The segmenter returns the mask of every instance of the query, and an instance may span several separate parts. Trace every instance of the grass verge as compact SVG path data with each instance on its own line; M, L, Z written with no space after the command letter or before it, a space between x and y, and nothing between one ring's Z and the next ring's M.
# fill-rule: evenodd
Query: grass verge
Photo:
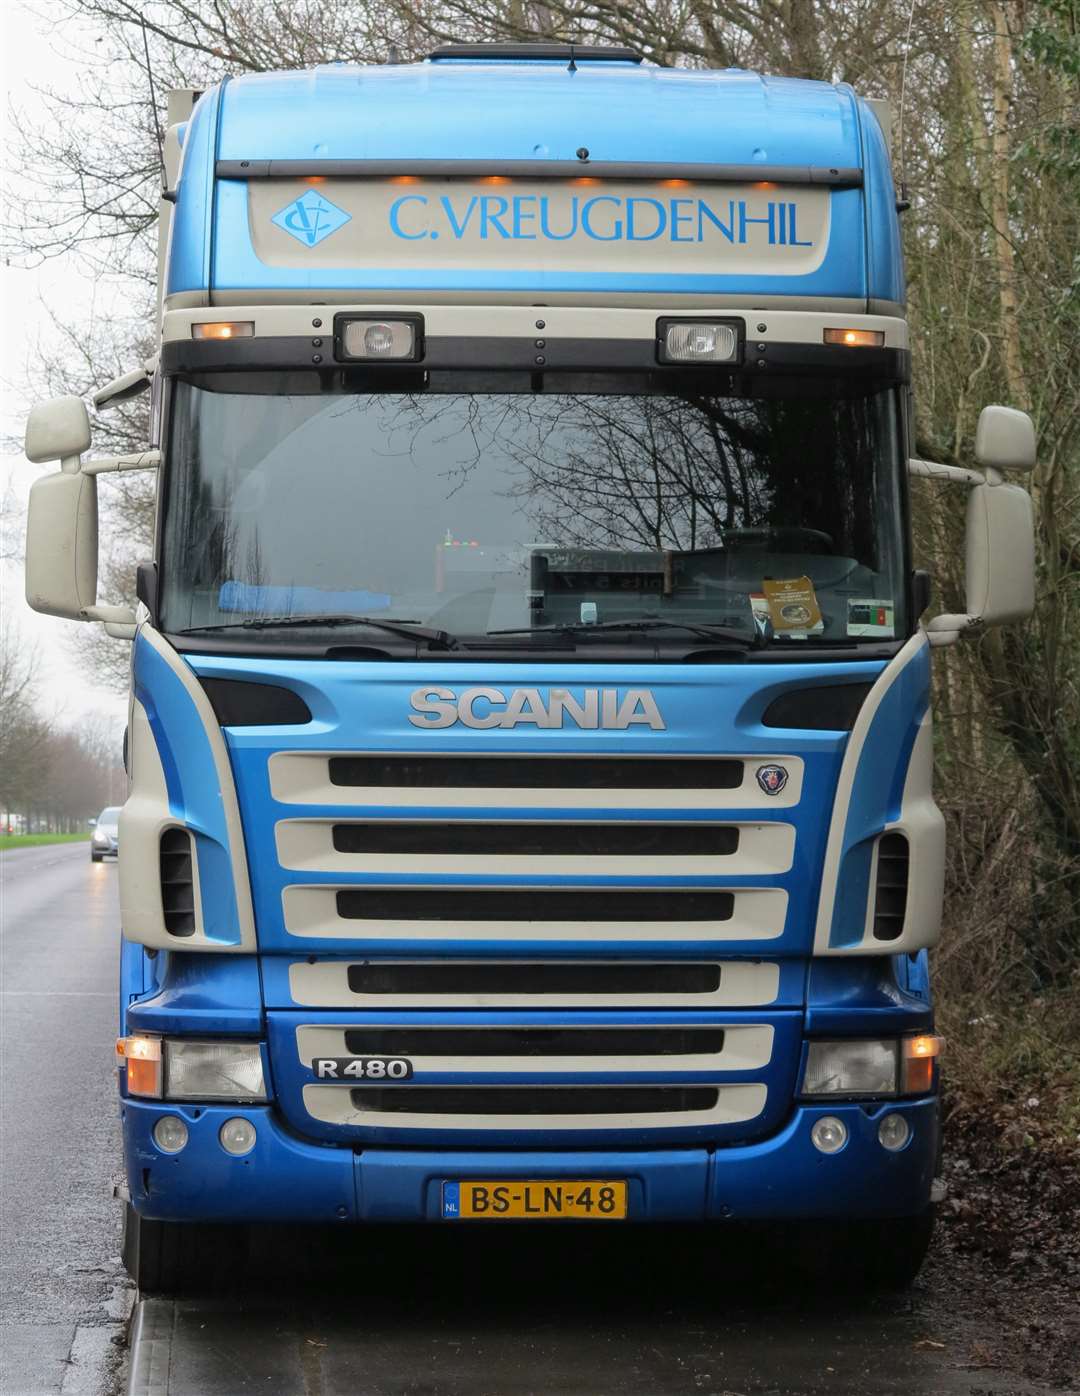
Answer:
M69 843L89 840L89 831L72 834L0 834L0 851L11 849L54 844Z

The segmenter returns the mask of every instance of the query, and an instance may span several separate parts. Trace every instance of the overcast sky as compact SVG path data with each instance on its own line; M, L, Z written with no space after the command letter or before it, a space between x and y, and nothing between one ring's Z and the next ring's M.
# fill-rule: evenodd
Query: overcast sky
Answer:
M33 400L32 364L35 345L50 341L52 315L79 326L91 324L95 311L121 290L85 275L73 258L59 258L34 269L19 268L6 257L0 271L0 297L3 305L2 436L22 438L27 404ZM33 120L44 115L34 84L77 90L80 75L73 35L51 21L49 0L36 0L32 9L17 0L0 0L4 41L0 47L4 86L3 121L5 224L18 218L20 192L10 173L14 135L9 124L13 109ZM3 565L2 598L6 620L17 629L23 643L37 648L42 680L42 696L47 710L72 726L100 714L122 726L126 700L94 685L73 654L80 624L35 614L24 604L21 563ZM52 467L31 466L22 455L3 450L1 499L11 483L17 505L23 509L32 480Z

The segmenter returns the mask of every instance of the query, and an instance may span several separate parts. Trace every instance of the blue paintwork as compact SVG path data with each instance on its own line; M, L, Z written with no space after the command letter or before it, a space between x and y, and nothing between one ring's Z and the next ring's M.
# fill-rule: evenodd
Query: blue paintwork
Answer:
M272 290L499 291L765 295L902 301L903 273L894 195L883 137L871 109L848 87L736 71L696 71L582 62L574 74L562 63L438 63L398 66L335 65L306 72L243 75L207 92L196 107L187 131L172 232L166 294ZM250 234L246 182L214 179L214 160L572 160L583 143L594 161L758 165L765 181L772 165L864 168L865 189L838 189L831 194L828 253L816 271L799 276L680 274L673 257L647 274L585 274L547 269L460 271L428 267L266 266L255 255ZM290 184L281 209L296 195Z
M909 956L871 956L862 957L812 958L808 963L805 1029L808 1035L819 1037L842 1036L886 1036L927 1031L933 1027L933 1017L927 997L914 992L909 985L906 972L898 974L897 960L910 964Z
M135 696L145 709L164 770L170 813L193 832L199 873L202 925L207 938L226 944L239 944L240 938L228 832L221 803L217 771L202 718L181 678L144 637L138 636L134 645L133 667Z
M592 1150L402 1150L334 1148L307 1143L285 1130L268 1107L166 1106L127 1100L123 1110L124 1145L132 1202L142 1215L160 1219L255 1221L440 1221L442 1182L449 1178L628 1178L631 1221L914 1216L928 1206L938 1135L938 1102L931 1098L869 1107L847 1104L796 1107L781 1130L766 1140L718 1149ZM256 1125L257 1147L243 1160L228 1157L216 1138L223 1120L239 1114ZM190 1141L181 1155L164 1155L151 1140L152 1123L164 1113L181 1115L189 1127ZM826 1158L809 1143L812 1122L826 1114L840 1117L849 1129L849 1143L837 1154ZM895 1155L878 1145L875 1130L883 1112L896 1110L912 1124L912 1141Z
M152 991L129 1006L126 1013L127 1031L160 1034L257 1037L263 1035L264 1027L259 962L256 956L185 952L163 956L166 962L158 984L154 985Z
M830 931L830 944L839 946L857 944L864 938L872 857L875 840L886 825L898 819L911 753L930 700L930 667L929 644L924 640L919 650L899 672L883 696L866 735L857 765L844 832L837 889Z
M281 894L287 885L422 885L782 887L789 892L788 918L782 936L769 940L720 940L711 950L736 955L809 954L831 804L847 734L836 732L788 732L759 725L764 707L780 692L824 680L857 682L875 678L883 668L879 661L830 664L650 666L647 680L667 724L667 730L490 729L479 733L460 725L433 733L409 724L410 694L424 684L515 687L522 682L521 668L510 665L380 663L198 656L188 660L199 675L264 681L293 687L307 702L314 719L303 726L225 728L247 839L264 853L252 862L252 886L260 946L265 950L339 954L349 946L339 937L294 937L285 930ZM464 752L572 752L755 753L767 758L798 754L805 764L803 797L797 808L725 809L723 818L792 823L797 830L793 869L780 875L691 877L439 875L289 872L273 856L276 823L291 816L402 816L398 806L284 806L271 796L267 759L271 751L308 749ZM709 942L502 942L494 935L490 941L409 941L410 953L601 954L698 956L709 951ZM545 693L549 687L637 687L643 682L640 666L577 664L530 666L528 682ZM557 820L569 818L714 818L714 811L680 812L673 811L522 809L520 817ZM386 954L402 948L394 939L362 941L371 954ZM505 808L461 810L467 818L506 817ZM409 808L408 817L449 817L450 809Z
M261 956L164 955L141 996L126 1009L128 1031L264 1037L273 1106L185 1113L194 1137L186 1157L200 1166L197 1179L146 1141L157 1106L126 1100L125 1134L134 1196L150 1149L155 1158L149 1199L154 1215L247 1217L355 1215L426 1216L434 1191L405 1206L402 1193L447 1173L447 1152L476 1144L467 1131L337 1127L314 1121L302 1107L302 1088L314 1078L296 1051L296 1025L431 1022L770 1023L776 1035L769 1067L745 1073L676 1072L681 1081L763 1080L769 1091L762 1115L740 1125L628 1131L486 1133L483 1142L535 1173L538 1147L555 1170L570 1147L599 1149L597 1168L616 1168L611 1149L645 1149L635 1216L699 1216L709 1196L708 1216L826 1215L837 1206L850 1215L917 1212L925 1202L924 1143L895 1157L880 1149L861 1106L851 1113L853 1140L830 1172L804 1139L809 1111L792 1107L805 1035L888 1034L927 1029L932 1020L917 961L893 956L810 961L821 865L839 768L849 739L846 733L787 731L761 726L762 711L779 693L822 683L876 679L882 662L776 665L650 666L648 677L668 730L417 729L408 722L411 691L426 684L514 686L522 682L519 666L359 662L202 656L187 659L196 674L286 685L302 695L314 716L306 725L224 729L247 838ZM284 750L545 751L755 753L768 760L798 753L805 765L803 797L794 809L726 810L723 817L792 822L797 830L793 870L772 878L453 877L406 878L288 872L277 864L274 824L288 816L364 813L361 806L281 806L269 796L268 755ZM724 958L776 958L782 971L776 1000L757 1009L520 1012L315 1010L292 1003L288 966L312 954L355 960L358 946L288 936L281 921L281 890L291 882L385 883L404 880L465 884L705 885L775 884L790 891L789 913L783 935L770 942L722 942L710 949ZM136 684L168 771L173 812L215 834L209 749L200 717L176 674L143 643L136 649ZM854 848L896 812L927 677L925 652L908 663L884 695L860 761L849 827ZM435 954L693 956L709 955L710 947L691 943L506 943L495 940L476 943L363 943L363 957ZM643 683L640 666L558 665L530 668L530 687L629 687ZM260 1123L260 1145L244 1167L220 1155L215 1129L228 1112L249 1114ZM361 1145L360 1201L341 1202L342 1158ZM408 1169L375 1157L394 1147L410 1146ZM583 812L545 809L521 813L554 820ZM574 1076L580 1083L612 1079L609 1073ZM402 817L402 809L378 807L368 812ZM653 1079L646 1073L618 1073L625 1081ZM407 817L448 812L409 809Z

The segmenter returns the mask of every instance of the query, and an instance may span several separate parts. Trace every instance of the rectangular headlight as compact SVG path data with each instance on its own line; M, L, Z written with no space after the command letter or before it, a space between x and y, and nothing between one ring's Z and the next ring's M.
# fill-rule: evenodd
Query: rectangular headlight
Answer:
M739 345L738 327L731 323L723 322L661 320L658 324L659 355L661 362L676 363L731 363L737 361Z
M805 1096L895 1096L897 1092L898 1062L898 1044L896 1040L842 1040L838 1041L813 1041L809 1043L801 1093Z
M214 1041L178 1039L172 1038L165 1041L164 1098L175 1100L240 1101L266 1100L261 1051L259 1042L220 1040Z
M365 362L396 361L416 361L420 356L422 323L418 317L399 317L389 318L338 316L335 321L335 339L338 359Z

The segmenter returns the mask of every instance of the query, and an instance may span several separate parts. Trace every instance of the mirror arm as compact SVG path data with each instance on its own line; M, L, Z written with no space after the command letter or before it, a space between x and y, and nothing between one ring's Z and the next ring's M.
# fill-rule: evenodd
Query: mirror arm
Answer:
M928 622L925 627L928 640L932 647L945 647L953 645L965 634L980 624L980 617L968 614L941 614Z
M987 477L978 471L910 457L908 461L908 472L910 476L950 482L963 483L970 485L979 485L988 482ZM1000 483L1000 477L990 483Z
M106 457L83 462L81 466L82 473L88 475L159 468L161 461L161 451L157 449L149 449L144 451L117 457Z
M109 624L126 625L134 625L136 619L134 610L129 607L105 604L83 607L81 614L81 618L88 621L100 621Z

